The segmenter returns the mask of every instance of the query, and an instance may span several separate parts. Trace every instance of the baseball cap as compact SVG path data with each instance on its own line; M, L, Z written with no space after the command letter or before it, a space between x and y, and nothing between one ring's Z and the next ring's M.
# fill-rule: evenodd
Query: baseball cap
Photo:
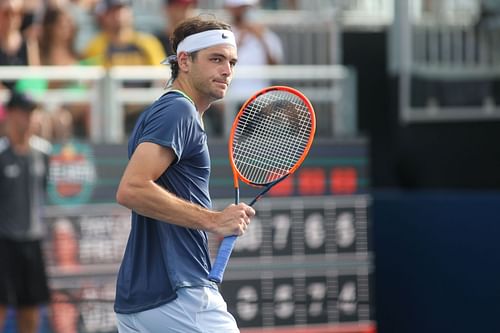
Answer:
M9 101L7 102L5 106L7 111L11 110L15 108L19 109L23 111L31 112L32 111L37 107L37 103L27 95L22 93L16 92L12 92Z
M133 1L129 0L101 0L96 6L94 11L98 14L102 14L114 7L119 6L131 6Z
M258 0L225 0L225 6L230 7L249 6L253 6L257 4L258 2Z

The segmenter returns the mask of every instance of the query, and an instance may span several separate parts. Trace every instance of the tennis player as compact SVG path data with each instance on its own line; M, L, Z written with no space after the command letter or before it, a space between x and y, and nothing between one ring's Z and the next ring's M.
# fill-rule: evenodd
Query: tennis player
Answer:
M172 77L169 90L141 114L129 140L129 162L125 170L117 192L117 202L132 210L132 228L118 276L115 305L118 322L119 332L239 332L237 325L219 292L217 285L207 279L211 266L207 242L207 231L221 236L243 235L256 211L244 204L231 205L220 211L211 210L209 189L210 162L206 134L204 130L202 116L213 101L223 98L233 75L233 70L237 60L237 51L234 36L228 24L212 19L208 20L197 17L183 21L173 33L173 47L176 54L165 60L171 65Z

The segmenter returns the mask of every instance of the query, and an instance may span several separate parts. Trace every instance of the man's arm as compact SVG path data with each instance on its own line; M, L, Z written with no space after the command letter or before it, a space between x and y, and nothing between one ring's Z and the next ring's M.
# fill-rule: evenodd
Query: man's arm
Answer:
M116 196L117 202L142 215L161 221L166 221L177 225L194 229L200 229L225 236L230 235L240 235L244 233L251 218L255 213L253 209L245 204L231 205L220 212L212 211L182 199L176 196L155 183L155 182L175 160L175 155L172 149L163 147L153 143L146 142L140 144L136 149L129 162L122 177Z

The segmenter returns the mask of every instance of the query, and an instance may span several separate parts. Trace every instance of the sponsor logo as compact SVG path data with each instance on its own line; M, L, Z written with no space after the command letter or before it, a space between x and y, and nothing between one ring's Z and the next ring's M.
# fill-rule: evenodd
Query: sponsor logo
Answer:
M96 173L96 169L91 149L89 145L75 141L72 141L67 143L54 145L52 155L50 159L50 172L48 188L49 199L52 204L61 205L67 205L82 204L88 202L95 184L97 178Z

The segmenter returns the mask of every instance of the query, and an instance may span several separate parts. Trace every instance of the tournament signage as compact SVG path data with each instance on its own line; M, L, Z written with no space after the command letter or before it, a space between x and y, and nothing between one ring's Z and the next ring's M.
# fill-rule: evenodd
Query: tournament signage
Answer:
M48 188L49 198L51 204L62 205L67 205L82 204L87 202L91 195L97 178L95 165L91 147L90 145L76 141L71 141L61 144L54 144L53 151L50 162L50 176Z
M343 141L318 140L300 170L289 178L256 204L257 213L245 235L238 239L221 289L229 309L244 332L314 332L337 331L359 333L373 332L373 315L371 287L373 273L372 248L369 239L369 208L371 204L368 192L368 165L366 144L363 140ZM54 145L50 169L48 208L44 212L49 234L45 244L52 296L43 333L116 333L116 324L113 306L116 276L130 228L130 210L115 204L116 190L127 161L127 145L91 145L76 141ZM215 209L221 209L233 202L233 184L227 156L227 142L213 140L210 144L212 168L210 189ZM210 234L210 255L215 256L220 240Z

